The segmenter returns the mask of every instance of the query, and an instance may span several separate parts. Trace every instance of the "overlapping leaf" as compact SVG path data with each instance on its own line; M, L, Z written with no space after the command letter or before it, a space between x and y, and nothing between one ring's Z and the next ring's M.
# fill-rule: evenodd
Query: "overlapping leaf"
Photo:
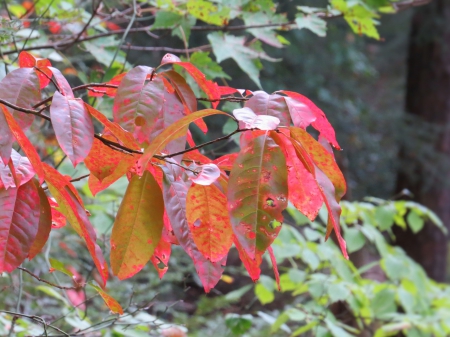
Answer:
M160 242L163 225L164 203L161 191L155 179L150 172L145 171L141 177L134 174L127 189L116 217L112 232L111 241L111 264L114 274L121 279L129 278L141 270L149 260L153 254L156 246Z
M267 115L277 117L280 121L280 126L290 126L291 118L290 120L289 111L283 96L276 94L270 95L263 91L255 91L250 99L245 103L245 107L252 109L257 115Z
M155 248L153 256L151 257L151 261L157 271L161 280L163 276L164 276L168 269L168 263L170 258L171 252L171 243L166 241L162 235L161 239L158 244Z
M12 173L8 165L4 165L0 161L0 188L4 188L7 189L11 187L16 187L14 179L14 175L16 176L21 186L27 182L36 174L28 158L21 156L18 152L13 149L11 155L11 161L9 162L14 168L14 174Z
M64 96L58 92L55 92L50 109L50 116L56 137L62 149L70 159L74 166L83 161L88 154L92 146L94 137L94 127L90 115L85 107L84 102L80 99L71 98Z
M0 272L10 272L18 267L28 255L36 236L38 230L40 214L40 198L36 187L33 181L29 181L18 188L0 189L0 203L2 207L0 209Z
M221 261L227 255L232 243L232 231L227 209L227 201L225 195L214 185L203 186L197 184L193 184L188 191L186 203L186 210L189 227L194 241L198 249L205 257L213 262Z
M234 164L230 176L228 187L228 207L233 230L237 238L250 259L254 259L258 252L264 252L277 236L283 219L281 212L287 207L287 200L288 194L286 161L281 150L267 133L250 140L241 151Z
M48 67L52 66L48 59L37 59L31 54L23 50L19 55L18 60L20 68L32 68L36 67L35 72L39 79L41 89L46 87L50 83L52 75L52 71Z
M84 240L96 266L98 271L102 278L104 285L108 277L108 269L101 250L96 241L96 234L88 218L79 196L73 186L68 180L52 167L44 163L43 166L45 174L45 180L52 195L57 201L59 208L58 210L64 215L74 229Z

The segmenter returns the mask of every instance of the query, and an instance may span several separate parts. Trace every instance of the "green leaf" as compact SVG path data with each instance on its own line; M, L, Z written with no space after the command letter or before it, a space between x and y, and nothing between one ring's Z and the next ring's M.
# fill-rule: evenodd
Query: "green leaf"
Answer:
M315 15L300 15L296 17L295 21L297 25L298 28L301 29L305 28L309 30L317 35L321 37L325 37L326 35L326 28L327 30L326 22Z
M366 241L366 238L358 228L350 227L352 228L347 228L344 233L344 238L347 244L347 249L349 253L355 252L361 249L364 245Z
M187 9L189 13L198 19L210 24L220 26L226 25L228 23L230 10L228 7L224 7L220 8L220 9L211 2L203 0L188 0L187 5Z
M175 12L167 11L159 10L161 11L157 11L155 17L155 21L151 28L153 30L159 28L171 28L179 24L181 21L183 17Z
M70 277L74 277L73 273L68 270L61 261L58 260L53 258L49 258L50 265L52 269L59 271L69 276Z
M255 294L261 303L262 305L267 304L273 302L273 301L275 298L273 290L272 291L266 288L262 283L258 283L255 287Z
M219 63L229 58L233 59L243 71L247 73L252 80L261 88L261 84L259 78L259 69L257 64L255 63L259 58L274 62L279 60L271 58L261 51L249 47L245 45L246 41L246 37L241 37L219 33L208 33L208 38L211 43L216 58Z
M395 216L397 212L395 208L390 204L386 205L382 206L376 207L374 215L380 230L387 230L393 225Z
M319 324L319 321L313 321L301 327L293 332L291 336L293 337L302 335L303 334L307 332L315 327Z
M116 219L112 230L111 241L111 265L114 273L120 279L129 278L141 270L149 260L153 254L155 248L158 244L161 237L163 225L164 203L161 190L153 175L149 171L145 171L141 177L134 175L131 180L118 211Z
M410 211L407 216L407 221L411 229L415 234L417 233L423 228L424 224L424 219L414 211Z
M251 315L241 315L230 313L225 316L225 323L226 325L231 331L234 335L240 336L249 330L252 326L253 316Z
M231 80L231 77L225 73L220 65L214 61L209 57L209 52L194 52L190 57L190 62L195 65L198 69L204 73L207 79L211 80L217 78L223 78Z

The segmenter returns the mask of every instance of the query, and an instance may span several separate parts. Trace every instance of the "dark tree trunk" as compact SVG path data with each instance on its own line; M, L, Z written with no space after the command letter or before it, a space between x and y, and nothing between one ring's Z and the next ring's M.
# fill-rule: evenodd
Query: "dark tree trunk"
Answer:
M415 124L418 131L426 125L431 125L436 137L432 147L433 151L440 152L442 158L450 159L450 0L434 0L428 5L417 8L412 23L409 48L406 101L406 112L424 124ZM414 168L413 174L399 173L397 186L399 190L406 188L412 192L415 200L433 210L443 221L446 227L450 229L450 165L433 176L430 168L440 166L433 162L426 162L418 155L419 149L411 151L411 146L405 146L401 152L401 156L403 168L409 169ZM397 243L404 248L409 255L422 265L430 277L439 281L444 281L446 277L447 253L448 238L435 226L428 224L417 236L409 232L397 232Z

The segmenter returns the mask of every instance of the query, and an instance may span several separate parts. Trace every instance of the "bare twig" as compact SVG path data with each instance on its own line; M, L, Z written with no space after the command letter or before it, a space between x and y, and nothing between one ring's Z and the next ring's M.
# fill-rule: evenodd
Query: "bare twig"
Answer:
M38 316L32 315L28 315L16 312L9 311L5 310L0 310L0 312L15 316L16 317L22 317L30 319L39 323L43 325L46 332L46 327L47 327L51 328L59 332L65 336L70 337L70 335L57 327L47 323L46 322L43 318Z
M63 290L78 290L84 286L82 284L78 284L78 286L73 287L69 287L61 286L46 280L41 278L30 271L22 267L18 267L18 269L27 273L31 276L39 281L47 284L53 287Z

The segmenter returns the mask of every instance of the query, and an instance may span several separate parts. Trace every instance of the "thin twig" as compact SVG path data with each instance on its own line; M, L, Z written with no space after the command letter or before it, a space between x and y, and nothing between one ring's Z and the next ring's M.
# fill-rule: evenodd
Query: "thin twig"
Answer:
M70 335L57 327L50 324L46 323L44 319L38 316L32 315L28 315L16 312L9 311L5 310L0 310L0 312L15 316L27 318L40 323L45 327L49 327L59 332L65 336L70 337Z
M78 290L82 288L83 286L82 284L78 284L78 286L73 287L69 287L61 286L46 280L41 278L30 271L22 267L18 267L19 270L27 273L31 276L39 281L47 284L53 287L63 290Z

